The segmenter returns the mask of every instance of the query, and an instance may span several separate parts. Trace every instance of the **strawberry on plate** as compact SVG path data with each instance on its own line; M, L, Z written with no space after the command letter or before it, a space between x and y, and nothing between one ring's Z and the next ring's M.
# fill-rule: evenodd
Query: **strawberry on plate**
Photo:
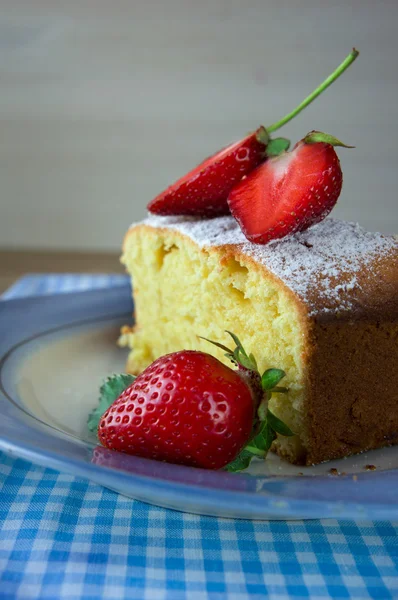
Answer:
M223 149L205 160L184 176L169 187L148 204L148 210L154 214L165 215L186 215L213 217L229 214L227 199L228 194L232 187L241 180L243 176L251 171L265 160L268 135L264 127L260 127L242 140L234 143Z
M247 239L254 243L261 244L301 231L322 220L328 215L336 203L341 191L343 178L339 160L333 146L345 146L331 135L313 131L299 142L291 152L282 151L279 155L271 158L256 169L232 189L227 200L232 214L238 222Z
M358 55L358 51L354 49L350 53L334 72L291 112L275 123L266 128L262 126L238 142L232 144L211 156L170 186L149 203L147 207L150 213L161 215L179 215L203 217L209 218L229 214L227 198L234 186L257 167L275 153L275 148L286 150L289 146L288 140L281 138L271 139L270 134L278 130L296 116L339 77L352 63Z
M183 350L160 357L139 375L112 403L98 420L98 437L101 444L109 449L152 459L210 469L226 468L232 471L237 471L247 467L253 456L265 457L277 433L284 435L293 435L289 428L268 410L268 401L272 392L285 393L287 388L275 387L285 374L280 369L268 369L262 376L258 373L256 361L252 355L247 355L237 337L231 334L237 346L234 351L217 343L238 367L235 371L210 355L201 351ZM111 378L107 384L115 390L120 386L118 378Z
M100 441L109 448L127 451L136 455L173 462L217 469L234 459L250 436L254 414L254 403L250 389L234 370L230 369L212 356L196 351L181 351L161 357L143 372L130 387L126 389L102 418L98 432Z

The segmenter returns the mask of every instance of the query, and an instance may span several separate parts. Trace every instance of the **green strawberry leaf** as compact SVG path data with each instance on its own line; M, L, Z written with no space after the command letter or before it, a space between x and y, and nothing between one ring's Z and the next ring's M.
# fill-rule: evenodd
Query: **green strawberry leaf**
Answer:
M234 359L241 365L249 370L258 371L256 360L254 358L253 354L248 355L238 337L233 333L227 330L226 332L231 336L235 343L236 347L233 353Z
M226 466L226 470L230 472L238 472L244 470L250 465L252 458L256 457L264 459L276 436L275 432L268 425L266 421L263 421L261 425L260 430L250 442L243 449L236 458L236 459Z
M266 452L268 453L269 449L270 449L272 444L277 437L276 433L272 426L268 422L266 428L264 437L265 441Z
M237 335L227 330L226 329L226 333L227 333L231 336L237 347L243 354L247 356L242 344L239 339Z
M225 351L226 352L226 356L231 357L233 356L233 351L224 345L218 342L216 342L207 338L202 336L198 336L199 338L204 340L208 342Z
M265 451L266 447L264 440L264 433L267 427L267 423L266 418L258 423L257 429L251 439L248 445L252 448L259 450Z
M258 367L257 362L253 354L251 353L249 354L249 358L251 362L251 364L255 367L251 370L254 370L258 372Z
M269 423L267 417L262 423L259 431L249 444L249 448L255 448L262 451L264 456L265 457L272 444L272 442L276 439L276 435ZM256 455L260 456L259 455L256 451Z
M267 131L264 126L260 126L255 133L257 141L261 143L266 146L268 144L269 140L269 136Z
M263 390L272 390L286 374L283 370L274 368L272 368L265 371L262 376L261 381L262 386Z
M242 450L238 456L224 468L229 472L239 472L245 469L249 466L252 459L254 455L246 450Z
M107 378L107 379L102 385L100 389L100 394L98 406L91 412L88 418L87 425L90 432L97 432L99 422L103 414L128 386L135 380L135 376L128 374L116 374Z
M226 331L232 338L236 345L235 349L232 350L223 344L214 341L202 336L198 336L199 338L209 342L210 343L221 349L225 352L225 356L230 359L235 363L244 367L247 369L252 370L258 372L258 368L257 363L252 353L248 355L238 337L234 334L228 331Z
M279 156L283 152L288 150L290 146L290 140L280 137L282 138L276 138L269 141L266 149L266 153L268 157Z
M237 363L250 370L256 370L255 365L249 357L245 354L243 354L239 348L236 348L234 352L234 359L235 359Z
M314 130L308 133L305 137L303 141L308 144L321 142L329 144L333 146L338 146L346 148L356 148L353 146L347 145L339 140L335 137L329 134L328 134ZM267 151L268 152L269 145L268 144Z
M274 431L278 433L283 436L290 437L295 435L287 425L277 417L268 409L267 417L267 421Z
M225 467L228 472L238 472L248 468L251 462L252 458L256 457L265 459L278 433L285 436L290 436L294 435L290 428L268 410L266 418L260 422L260 427L249 442L234 460Z
M268 393L270 392L265 391L263 397L263 398L260 403L257 410L257 416L260 422L266 422L267 415L268 409L268 401L272 394Z

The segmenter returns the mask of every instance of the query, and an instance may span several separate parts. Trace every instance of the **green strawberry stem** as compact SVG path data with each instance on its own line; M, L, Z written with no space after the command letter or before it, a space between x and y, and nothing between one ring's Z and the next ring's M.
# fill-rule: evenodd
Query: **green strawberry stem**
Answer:
M245 446L245 450L260 458L265 458L267 453L267 451L255 447L250 445Z
M272 390L273 393L288 393L289 389L285 387L279 386L275 387Z
M328 77L306 98L291 112L281 119L267 128L267 132L271 133L279 129L291 120L305 108L339 77L355 60L360 53L354 48L350 54L345 59L335 70L332 74Z

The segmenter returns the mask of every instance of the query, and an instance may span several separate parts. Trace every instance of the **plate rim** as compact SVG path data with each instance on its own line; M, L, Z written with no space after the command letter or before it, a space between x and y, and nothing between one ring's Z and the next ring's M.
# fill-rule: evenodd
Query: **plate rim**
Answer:
M129 495L153 504L200 514L223 516L219 511L220 499L224 503L222 512L226 517L260 519L361 518L398 518L398 508L382 502L373 503L343 502L272 496L265 494L200 486L190 483L186 484L143 474L137 474L64 456L44 447L40 449L23 439L16 440L9 436L0 421L0 449L12 456L17 456L42 466L68 472L121 492L117 483L128 481ZM11 402L3 386L1 375L8 358L16 348L38 336L44 336L67 327L99 322L108 319L115 319L132 312L131 288L127 283L103 289L10 299L0 301L0 403ZM21 322L14 333L2 341L1 330L6 328L7 312L24 309L25 316L29 306L29 317L33 322L32 309L39 315L34 327L35 333L24 337L20 332ZM79 443L89 447L88 442L41 421L26 411L26 419L38 420L46 430L45 435L56 438L54 431L68 437L72 443ZM47 308L59 310L60 305L72 308L63 315L60 311L60 323L52 328L44 326ZM93 310L92 299L97 299L99 294L103 297L102 306L96 309L97 316L84 319L85 310ZM398 469L378 472L378 479L393 479L398 481ZM298 480L296 475L260 477L274 481L283 479L285 483ZM167 505L159 501L153 502L147 497L159 492L159 487L168 501ZM368 480L375 473L360 473L357 483ZM329 480L324 476L313 476L310 480L315 483L316 479ZM195 510L198 494L203 507ZM246 505L252 506L254 515L248 515ZM259 478L252 475L243 474L234 476L243 477ZM142 498L142 490L146 492L146 499ZM190 471L194 468L177 466ZM106 477L112 485L103 482ZM112 305L120 307L116 312ZM18 415L12 417L18 423ZM308 482L309 478L299 478ZM75 313L76 319L70 320ZM70 302L71 296L76 302ZM347 476L348 482L353 476Z

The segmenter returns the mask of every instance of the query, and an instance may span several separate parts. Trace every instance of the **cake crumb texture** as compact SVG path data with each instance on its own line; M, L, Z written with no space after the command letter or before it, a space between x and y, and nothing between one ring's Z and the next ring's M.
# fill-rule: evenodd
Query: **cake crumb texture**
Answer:
M383 282L393 281L394 286L398 277L398 241L395 237L367 231L357 224L329 218L300 233L262 245L253 244L247 240L236 221L230 216L208 219L180 217L161 217L151 215L143 222L149 226L172 229L190 237L201 248L230 245L238 247L240 252L252 258L259 264L264 266L285 283L306 303L310 315L324 315L338 312L340 316L351 311L372 308L366 305L368 287L375 287L374 273L377 269ZM395 253L395 263L390 261L392 252ZM388 266L384 262L385 257L389 257Z

